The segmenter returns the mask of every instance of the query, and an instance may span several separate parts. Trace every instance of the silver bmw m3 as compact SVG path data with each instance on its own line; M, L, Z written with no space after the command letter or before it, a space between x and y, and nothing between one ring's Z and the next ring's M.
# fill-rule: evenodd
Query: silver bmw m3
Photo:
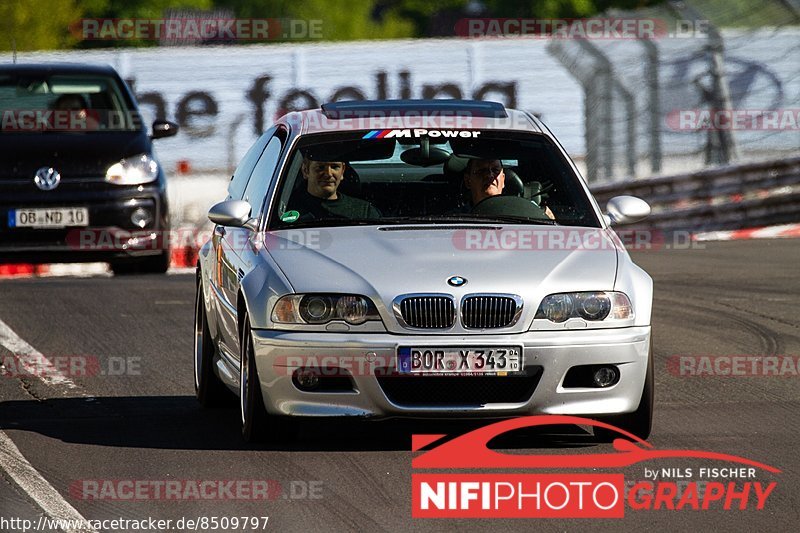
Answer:
M651 343L652 278L633 263L610 224L634 223L650 214L648 204L634 197L616 197L602 211L562 146L536 116L491 102L449 100L343 101L282 117L248 150L231 179L227 199L209 210L215 231L199 252L195 321L195 385L202 405L220 404L231 391L239 397L243 435L248 440L278 437L291 417L503 417L534 414L568 414L594 417L646 439L651 427L654 382Z

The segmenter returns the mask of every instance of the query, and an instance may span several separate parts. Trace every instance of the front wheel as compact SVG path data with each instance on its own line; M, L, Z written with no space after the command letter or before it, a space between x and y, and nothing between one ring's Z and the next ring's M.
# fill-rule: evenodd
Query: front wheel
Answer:
M601 421L617 427L645 440L649 437L652 427L654 400L654 356L651 340L646 377L641 399L637 410L633 412L605 417L596 417ZM602 428L594 427L593 431L596 439L601 442L610 442L619 437L618 433Z
M277 442L289 437L289 424L288 417L271 415L267 413L265 406L260 382L255 362L255 353L249 321L245 315L245 319L240 346L240 408L242 428L242 434L245 441L251 443L268 441Z

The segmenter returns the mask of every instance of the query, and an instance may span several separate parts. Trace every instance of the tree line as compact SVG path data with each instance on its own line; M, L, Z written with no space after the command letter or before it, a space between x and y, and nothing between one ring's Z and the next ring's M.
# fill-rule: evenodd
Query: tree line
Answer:
M364 0L4 0L0 4L0 51L16 50L20 51L106 47L157 46L165 42L150 38L86 38L85 23L87 19L112 20L161 20L168 18L201 16L223 18L303 20L321 21L318 32L298 32L293 35L271 35L263 41L278 42L285 40L327 40L331 41L455 36L458 21L467 18L573 18L594 16L610 8L629 9L661 3L661 0ZM220 44L220 39L200 40L191 44ZM254 42L231 39L229 44Z

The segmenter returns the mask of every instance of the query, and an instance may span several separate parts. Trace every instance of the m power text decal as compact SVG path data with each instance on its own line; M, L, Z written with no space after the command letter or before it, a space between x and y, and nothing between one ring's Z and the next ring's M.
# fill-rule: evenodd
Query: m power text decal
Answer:
M363 136L363 139L403 138L418 138L426 135L432 138L437 138L441 137L446 138L453 138L457 137L466 138L474 138L480 135L481 131L455 130L432 130L420 128L414 129L394 129L374 130L370 131Z

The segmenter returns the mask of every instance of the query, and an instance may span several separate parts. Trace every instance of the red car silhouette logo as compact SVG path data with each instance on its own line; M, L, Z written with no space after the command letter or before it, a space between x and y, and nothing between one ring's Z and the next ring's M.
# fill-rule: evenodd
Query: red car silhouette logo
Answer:
M504 420L477 429L443 443L419 455L412 460L412 468L417 469L478 469L501 468L619 468L650 460L670 458L698 458L732 462L759 468L774 473L781 473L779 469L766 464L738 456L708 451L690 450L657 450L649 443L630 433L605 423L581 417L561 415L541 415ZM509 431L530 427L556 425L583 425L603 428L619 433L620 437L613 441L614 453L597 453L554 455L533 454L529 455L507 454L492 450L487 447L490 440ZM432 435L412 435L412 451L417 451L446 436L442 434Z

